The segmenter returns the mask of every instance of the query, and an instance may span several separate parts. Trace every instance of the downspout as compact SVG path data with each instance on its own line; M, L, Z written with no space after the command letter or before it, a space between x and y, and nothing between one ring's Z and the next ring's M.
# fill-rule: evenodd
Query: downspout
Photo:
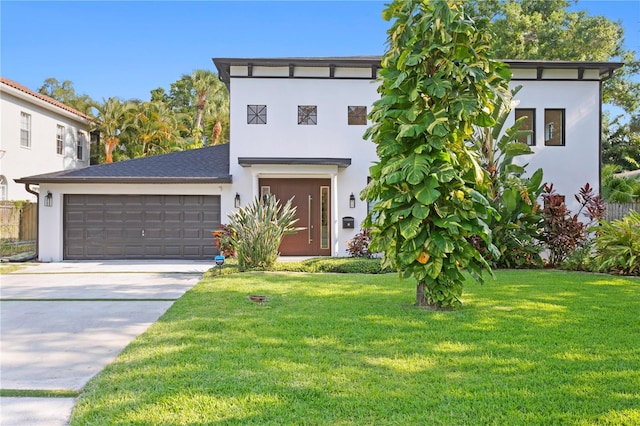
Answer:
M36 219L37 223L36 230L36 260L39 260L39 236L40 232L39 227L40 229L39 219L40 203L39 192L36 191L30 188L30 184L26 182L25 186L25 190L30 193L36 196L37 204Z

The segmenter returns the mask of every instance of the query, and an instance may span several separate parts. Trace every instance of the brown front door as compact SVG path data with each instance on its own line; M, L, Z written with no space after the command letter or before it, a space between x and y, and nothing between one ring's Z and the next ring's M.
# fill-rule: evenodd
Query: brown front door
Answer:
M302 229L296 233L285 236L280 246L280 255L315 256L331 256L331 250L330 189L331 183L330 179L260 179L261 196L267 193L274 194L284 205L290 198L294 197L292 203L296 208L296 217L298 221L295 226Z

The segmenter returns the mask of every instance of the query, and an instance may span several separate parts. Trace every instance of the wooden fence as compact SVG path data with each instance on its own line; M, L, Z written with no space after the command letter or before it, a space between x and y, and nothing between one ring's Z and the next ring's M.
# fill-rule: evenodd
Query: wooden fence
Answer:
M16 204L10 201L0 203L0 239L5 240L28 241L35 241L37 236L37 204L28 202L21 204Z
M608 221L617 220L621 219L628 214L630 210L633 210L640 213L640 203L606 203L606 215L605 219Z

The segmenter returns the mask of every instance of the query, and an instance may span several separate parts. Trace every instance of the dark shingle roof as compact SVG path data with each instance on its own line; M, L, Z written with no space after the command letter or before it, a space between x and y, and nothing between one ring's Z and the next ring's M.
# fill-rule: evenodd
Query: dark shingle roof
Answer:
M55 172L16 179L17 183L39 184L44 183L231 183L232 179L229 173L229 144L215 146L117 162L91 166L84 168Z

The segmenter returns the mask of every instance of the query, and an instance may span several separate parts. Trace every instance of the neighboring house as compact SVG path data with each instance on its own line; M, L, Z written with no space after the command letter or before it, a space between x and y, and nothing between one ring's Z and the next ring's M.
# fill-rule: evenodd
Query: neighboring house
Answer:
M362 139L373 102L379 98L376 80L380 66L380 57L352 57L348 58L214 58L220 77L230 90L230 144L92 167L86 169L22 178L20 182L37 184L52 194L51 207L40 207L40 221L48 226L40 232L40 260L131 258L181 258L210 259L214 251L211 233L221 223L226 223L230 211L266 194L274 194L284 201L294 196L301 232L286 237L280 249L283 255L346 256L346 243L358 232L369 206L358 197L367 182L369 167L376 161L375 144ZM553 182L558 194L566 195L569 206L574 195L587 182L599 190L599 167L601 108L601 83L622 64L592 62L508 61L513 71L512 86L523 85L516 98L521 102L510 118L526 115L533 136L522 142L531 144L534 153L528 156L529 170L544 168L545 181Z
M0 200L23 200L36 201L36 195L27 191L24 184L17 183L13 180L25 176L89 166L90 145L89 126L91 119L88 115L69 107L54 99L31 90L11 80L0 77L0 113L1 119L0 142Z

